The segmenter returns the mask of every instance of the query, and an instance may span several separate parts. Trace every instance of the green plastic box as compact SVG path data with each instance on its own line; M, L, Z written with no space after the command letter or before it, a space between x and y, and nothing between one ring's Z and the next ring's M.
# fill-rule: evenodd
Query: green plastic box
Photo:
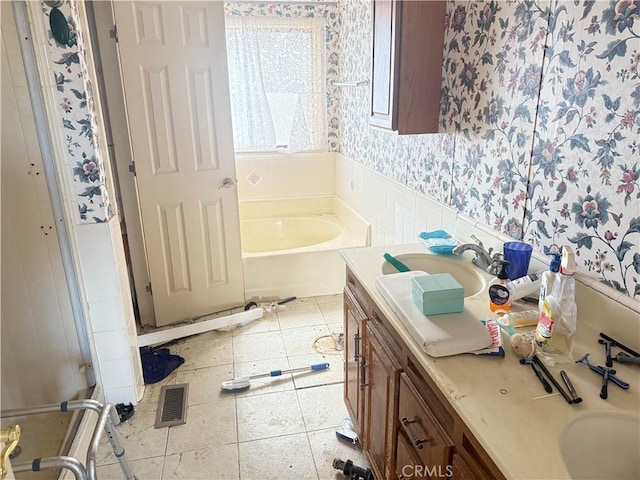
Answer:
M425 316L452 313L458 313L464 311L464 292L463 288L450 273L443 273L442 274L424 275L415 276L412 280L412 299Z

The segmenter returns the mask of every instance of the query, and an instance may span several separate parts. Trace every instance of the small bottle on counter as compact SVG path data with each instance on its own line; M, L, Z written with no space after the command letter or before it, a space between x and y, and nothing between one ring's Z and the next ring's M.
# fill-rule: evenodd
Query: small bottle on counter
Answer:
M504 326L511 326L515 328L529 326L533 326L537 325L539 314L538 310L532 310L528 310L515 312L511 311L497 318L498 323Z
M500 309L509 311L512 303L540 289L540 281L542 272L535 272L505 283L497 283L489 287L490 305L500 305ZM496 311L493 307L491 311Z
M508 279L506 268L509 264L509 262L505 260L499 260L499 269L496 277L491 282L488 289L489 295L489 306L491 311L501 310L510 311L510 304L508 304L509 293L505 286Z
M541 282L541 279L543 272L535 272L513 280L507 283L505 286L509 291L509 304L522 298L539 290Z

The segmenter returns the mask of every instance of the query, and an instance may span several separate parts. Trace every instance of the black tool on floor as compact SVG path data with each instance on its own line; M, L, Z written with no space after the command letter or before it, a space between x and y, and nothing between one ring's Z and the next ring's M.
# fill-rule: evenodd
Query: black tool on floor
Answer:
M288 297L280 300L276 303L279 305L283 305L290 302L294 300L296 300L297 297L293 296L292 297Z
M134 414L135 409L131 402L125 405L124 403L119 403L115 405L115 407L117 412L120 420L120 422L124 422L130 419Z
M374 480L374 476L370 469L365 469L361 467L354 465L352 461L348 460L344 461L338 458L334 458L333 463L333 467L338 470L341 470L343 474L351 480L357 480L361 479L366 480Z

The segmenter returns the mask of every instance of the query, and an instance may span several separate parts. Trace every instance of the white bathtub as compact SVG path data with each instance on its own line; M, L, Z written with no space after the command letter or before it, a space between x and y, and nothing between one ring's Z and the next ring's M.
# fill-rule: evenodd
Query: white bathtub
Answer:
M324 295L340 293L344 287L345 265L339 253L339 249L366 246L370 244L370 225L335 196L324 196L244 202L240 202L240 217L246 300Z

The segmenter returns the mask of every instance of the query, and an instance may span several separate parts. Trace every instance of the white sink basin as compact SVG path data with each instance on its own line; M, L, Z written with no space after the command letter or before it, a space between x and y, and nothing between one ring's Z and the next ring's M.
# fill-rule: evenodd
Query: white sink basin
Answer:
M633 415L629 415L610 413L595 413L580 417L572 422L565 430L560 440L561 453L566 466L572 478L589 479L640 479L640 417Z
M393 256L412 270L423 271L430 274L450 273L463 288L465 297L471 297L483 291L487 284L485 275L467 259L455 256L449 256L445 257L432 254L420 253L398 254ZM386 275L399 272L396 268L385 260L382 266L382 273Z

